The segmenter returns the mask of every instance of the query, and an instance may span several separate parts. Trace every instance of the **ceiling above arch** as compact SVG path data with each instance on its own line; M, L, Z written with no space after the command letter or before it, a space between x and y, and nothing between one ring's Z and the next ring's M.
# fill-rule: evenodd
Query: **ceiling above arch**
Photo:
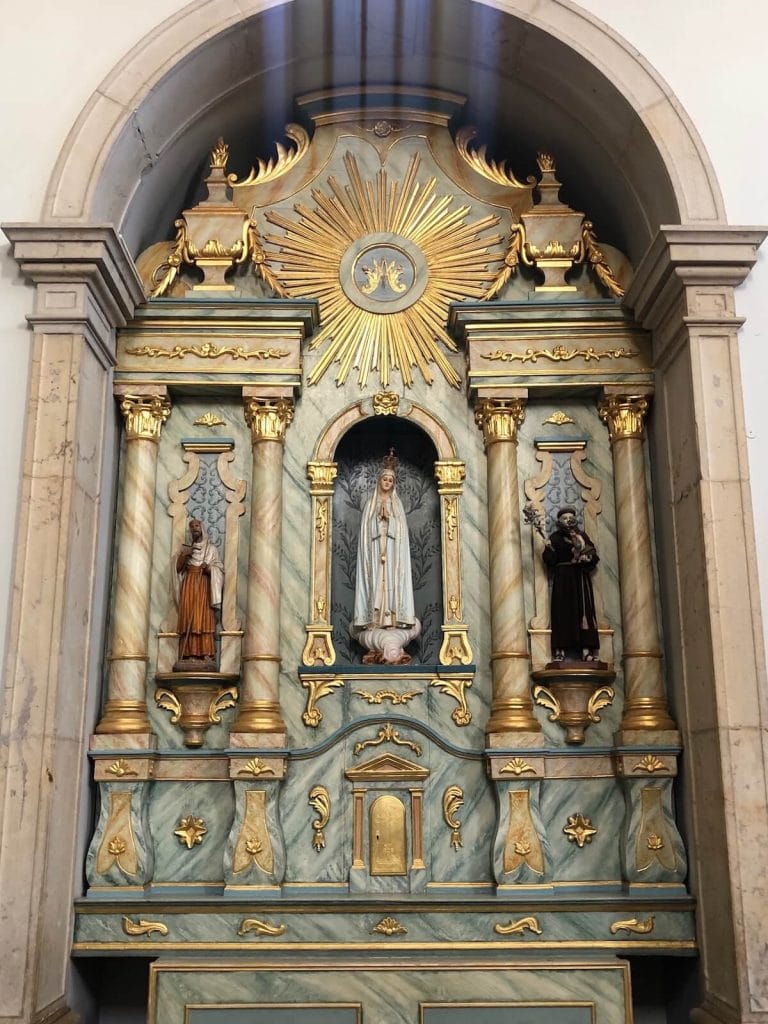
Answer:
M309 91L338 85L407 84L454 90L468 96L463 122L477 125L491 155L508 159L520 178L535 171L535 153L542 145L556 154L565 199L575 208L588 210L602 237L638 260L662 223L724 220L720 194L701 142L669 90L625 43L572 4L557 0L480 2L476 0L293 0L276 4L266 0L226 4L205 0L186 9L136 48L95 93L72 132L52 177L46 216L117 223L133 253L169 233L175 216L194 199L212 142L222 134L231 145L233 170L246 171L257 157L268 157L286 122L296 118L295 96ZM216 10L218 20L201 29L201 14Z

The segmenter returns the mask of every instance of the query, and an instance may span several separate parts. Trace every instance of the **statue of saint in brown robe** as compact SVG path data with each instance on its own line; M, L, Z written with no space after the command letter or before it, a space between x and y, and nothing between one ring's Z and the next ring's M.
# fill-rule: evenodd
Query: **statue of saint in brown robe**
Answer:
M215 670L215 637L216 621L215 608L221 606L223 587L224 571L217 549L208 539L200 520L192 519L189 524L191 543L183 546L176 559L176 570L180 578L178 613L179 652L175 670L189 669L191 662L194 667L206 670Z

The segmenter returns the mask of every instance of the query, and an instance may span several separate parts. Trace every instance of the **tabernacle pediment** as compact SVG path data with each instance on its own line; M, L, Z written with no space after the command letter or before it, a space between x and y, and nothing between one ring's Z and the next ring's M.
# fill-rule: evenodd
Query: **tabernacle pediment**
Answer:
M354 768L348 769L345 773L346 777L353 781L423 781L430 775L429 770L391 753L387 753L376 757Z

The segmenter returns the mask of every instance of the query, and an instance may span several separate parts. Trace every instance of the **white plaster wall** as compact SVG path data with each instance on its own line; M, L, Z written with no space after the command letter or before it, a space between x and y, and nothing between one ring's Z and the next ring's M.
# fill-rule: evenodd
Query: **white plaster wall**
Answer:
M768 83L763 44L768 35L768 9L761 0L734 0L726 6L710 0L646 0L584 0L581 6L603 20L638 49L671 86L699 130L717 171L731 224L768 223L768 134L765 130L764 95ZM48 178L67 134L87 100L116 62L156 25L187 5L177 0L131 0L130 6L116 0L38 0L33 11L21 4L3 4L0 37L0 116L4 156L0 182L0 221L36 220L39 215ZM0 406L4 431L0 451L0 519L5 537L12 536L18 493L29 340L23 318L31 306L31 293L20 281L6 244L0 244ZM768 373L768 352L762 343L768 321L768 254L764 253L748 281L737 295L739 310L749 320L743 332L742 362L759 556L763 580L764 619L768 619L768 421L761 413ZM0 544L0 646L4 651L12 550L9 543Z

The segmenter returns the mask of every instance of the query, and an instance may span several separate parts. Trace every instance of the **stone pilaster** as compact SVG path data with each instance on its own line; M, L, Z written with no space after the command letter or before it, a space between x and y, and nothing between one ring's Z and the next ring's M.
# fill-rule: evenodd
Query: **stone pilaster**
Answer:
M651 538L648 494L646 484L644 449L644 420L649 406L646 395L623 394L615 388L606 387L598 410L609 431L613 459L618 553L619 558L625 695L619 742L631 743L633 730L674 731L676 727L668 712L663 672Z
M657 506L666 511L664 529L658 532L658 560L670 659L668 669L673 705L684 739L685 771L681 780L681 805L686 808L691 886L697 898L702 1002L692 1015L697 1024L768 1021L768 963L765 956L765 893L768 889L768 812L766 766L765 676L740 379L734 289L748 274L766 230L721 227L663 227L637 270L625 300L640 324L652 331L656 372L653 426Z
M73 899L80 891L80 868L76 865L80 786L91 719L99 693L103 649L101 631L109 576L109 550L103 539L110 535L111 456L114 449L114 424L110 380L115 348L115 329L125 323L144 296L132 259L112 227L12 225L4 227L24 277L36 287L30 292L32 341L22 486L17 529L13 603L4 683L5 697L0 733L0 834L9 839L0 850L0 890L3 894L3 956L0 960L0 1019L9 1022L67 1018L66 1000Z
M252 442L252 471L247 613L243 643L243 664L238 715L232 727L233 734L260 734L260 742L267 733L282 741L286 732L279 705L280 580L282 543L283 447L286 431L293 417L293 400L286 396L264 396L254 389L244 388L245 418L251 430ZM240 735L238 741L240 745L247 745L247 741Z
M145 734L150 732L146 701L146 682L155 497L158 449L161 427L171 413L166 388L155 389L121 386L114 390L125 424L122 501L118 520L115 592L112 617L106 706L96 732L106 734L134 733Z
M520 733L540 733L540 725L533 713L529 679L529 661L523 588L522 559L517 458L517 431L525 416L525 393L524 389L514 397L480 397L476 407L476 421L482 430L487 454L488 525L489 551L489 578L491 602L492 680L493 687L491 713L486 730L492 745L505 745L504 734L513 733L516 744L520 742Z

